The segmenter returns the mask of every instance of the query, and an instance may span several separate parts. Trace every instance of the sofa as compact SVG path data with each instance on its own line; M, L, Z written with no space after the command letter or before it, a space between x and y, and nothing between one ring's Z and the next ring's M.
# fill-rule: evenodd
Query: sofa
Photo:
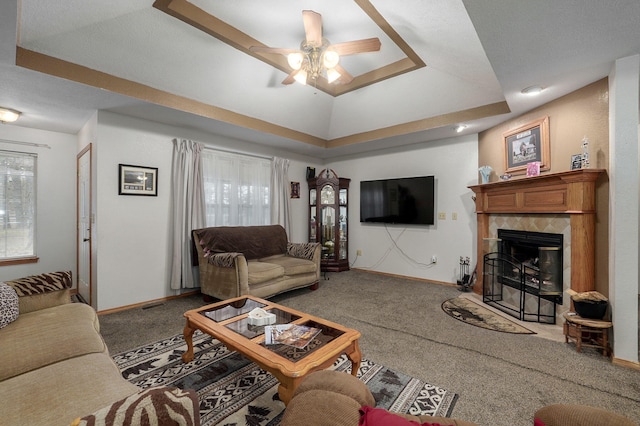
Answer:
M408 426L427 425L452 426L478 426L474 423L459 419L424 415L416 416L391 412L375 407L376 403L374 397L363 382L349 374L332 370L323 370L312 373L305 378L295 390L285 410L280 426ZM636 423L622 416L598 408L579 405L553 404L542 408L533 414L530 425L539 426L637 426Z
M222 300L247 295L251 295L262 298L268 298L283 292L308 286L316 290L320 276L321 245L317 243L290 243L284 228L279 225L260 226L212 227L193 230L194 259L197 259L200 285L202 294Z
M98 316L92 307L83 303L73 303L70 298L71 271L42 274L0 283L0 399L2 403L0 423L10 425L35 425L134 424L199 425L199 405L195 391L168 387L142 389L125 380L110 356L99 330Z

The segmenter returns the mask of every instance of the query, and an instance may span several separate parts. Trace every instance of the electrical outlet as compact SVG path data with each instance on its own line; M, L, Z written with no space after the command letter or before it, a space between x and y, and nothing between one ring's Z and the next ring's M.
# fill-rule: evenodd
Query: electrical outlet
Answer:
M458 218L457 212L452 212L451 216L452 220L457 220Z
M431 263L434 264L438 263L437 262L437 257L436 255L432 255L431 259Z
M444 212L439 212L438 215L438 219L441 220L446 220L446 213Z
M359 256L363 255L362 254L362 250L361 249L357 249L356 251L356 255Z

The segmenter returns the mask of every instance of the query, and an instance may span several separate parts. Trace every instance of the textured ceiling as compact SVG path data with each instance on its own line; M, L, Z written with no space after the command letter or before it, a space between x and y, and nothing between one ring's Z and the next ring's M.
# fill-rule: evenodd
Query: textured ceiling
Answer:
M10 0L0 5L0 104L25 112L18 125L75 133L96 108L235 137L325 159L454 136L453 126L462 121L470 126L466 131L473 134L608 75L614 59L640 53L640 3L636 0L531 1L389 0L323 0L301 1L279 0L161 0L165 12L148 0L60 0L53 2ZM340 64L353 75L366 77L407 59L403 44L427 65L339 95L299 84L281 86L286 73L243 50L242 41L225 40L225 25L206 26L217 19L259 43L272 47L297 48L304 37L301 11L308 8L322 14L324 36L334 43L378 36L382 43L382 51L344 57ZM521 88L539 83L548 89L535 99L519 94ZM195 22L176 16L184 10Z

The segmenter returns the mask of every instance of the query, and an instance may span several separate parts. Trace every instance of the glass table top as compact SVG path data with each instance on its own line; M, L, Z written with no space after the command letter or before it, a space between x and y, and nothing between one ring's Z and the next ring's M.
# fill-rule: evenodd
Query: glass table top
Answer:
M200 311L201 314L217 322L225 321L232 318L249 312L255 308L262 308L266 305L251 299L243 299L238 301L220 305L210 309Z
M263 303L248 298L222 304L198 312L200 314L216 322L225 322L224 327L248 339L253 339L264 334L265 326L250 325L248 319L245 315L255 308L262 308L276 315L275 324L287 324L299 320L300 316L285 310L287 308L269 307ZM344 331L313 321L306 321L302 325L319 328L321 332L304 348L298 348L284 344L275 344L267 345L263 342L258 343L272 352L289 360L295 362L314 352L343 334Z

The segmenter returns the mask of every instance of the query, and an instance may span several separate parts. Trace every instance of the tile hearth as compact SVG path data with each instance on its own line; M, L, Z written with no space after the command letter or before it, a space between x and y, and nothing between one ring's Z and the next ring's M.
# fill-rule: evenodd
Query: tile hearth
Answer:
M471 292L472 293L462 293L460 297L467 298L493 312L536 333L534 336L550 340L564 343L565 339L563 331L562 320L556 324L547 324L521 321L493 307L482 302L482 296Z

